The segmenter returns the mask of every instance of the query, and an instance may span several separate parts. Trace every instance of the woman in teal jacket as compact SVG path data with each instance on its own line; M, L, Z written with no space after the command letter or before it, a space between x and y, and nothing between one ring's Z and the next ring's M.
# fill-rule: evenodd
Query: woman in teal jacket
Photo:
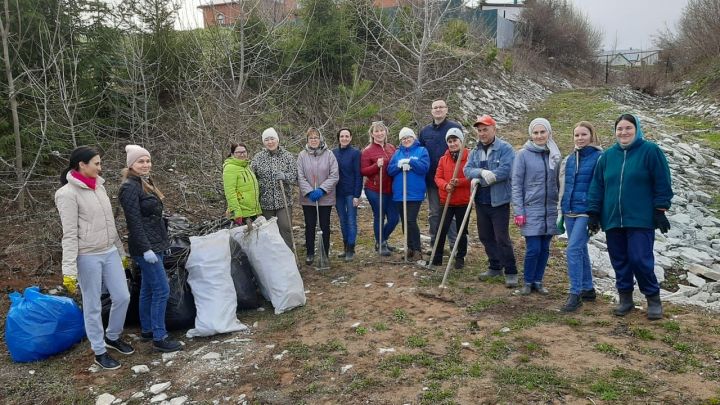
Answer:
M261 212L259 201L259 189L258 182L255 175L249 167L248 152L247 147L241 143L231 143L230 153L224 162L223 167L223 186L228 208L227 209L227 214L236 224L241 225L245 223L249 220L254 220Z
M407 260L422 260L420 232L417 222L417 218L421 204L425 197L426 187L425 176L430 166L429 154L426 148L420 145L414 132L410 128L404 127L399 134L401 144L390 160L387 171L393 179L393 199L399 212L403 213L403 201L405 200L407 208L407 215L401 215L403 222L407 216L407 225L406 223L408 245L405 253ZM403 189L403 171L406 175L406 190Z
M638 281L639 289L646 297L648 305L647 318L653 320L662 318L662 309L659 292L659 284L654 273L654 229L660 229L664 234L671 227L664 213L670 206L673 195L669 168L665 155L656 144L644 140L640 120L632 114L623 114L615 121L615 132L617 143L604 152L598 161L590 188L588 199L588 228L591 233L596 233L602 227L606 234L608 251L616 276L616 285L619 295L619 303L613 313L618 316L624 316L634 308L633 300L634 278Z

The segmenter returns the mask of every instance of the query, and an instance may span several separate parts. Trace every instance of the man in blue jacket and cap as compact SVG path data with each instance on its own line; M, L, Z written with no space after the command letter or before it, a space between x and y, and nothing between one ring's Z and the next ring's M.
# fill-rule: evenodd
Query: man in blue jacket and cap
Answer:
M438 189L435 183L434 179L440 158L444 155L448 148L445 137L449 129L454 128L463 129L458 123L447 119L448 109L446 102L442 99L437 99L432 102L431 113L434 121L420 130L418 138L419 144L427 149L430 157L430 167L425 178L427 190L427 195L429 210L428 220L431 239L431 245L434 245L435 238L439 227L440 218L443 208L440 203ZM448 232L448 238L450 241L450 245L454 244L457 234L456 229L456 225L453 221Z

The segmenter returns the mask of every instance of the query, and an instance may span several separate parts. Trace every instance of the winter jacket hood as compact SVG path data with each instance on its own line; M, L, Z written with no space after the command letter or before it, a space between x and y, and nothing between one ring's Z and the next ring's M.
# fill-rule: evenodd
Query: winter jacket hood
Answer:
M103 184L105 180L101 177L97 177L96 186L94 190L68 172L66 178L68 182L56 191L54 198L60 217L63 231L62 242L62 271L63 275L77 276L77 255L102 253L116 247L121 255L125 255L121 240L118 235L110 201Z

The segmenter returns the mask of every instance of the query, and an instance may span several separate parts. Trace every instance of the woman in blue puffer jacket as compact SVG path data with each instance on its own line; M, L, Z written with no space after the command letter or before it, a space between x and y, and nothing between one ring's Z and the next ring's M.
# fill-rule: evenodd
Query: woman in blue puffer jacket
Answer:
M426 192L425 176L430 166L429 154L426 148L420 145L414 132L409 128L405 127L400 130L399 136L401 144L391 158L387 169L388 173L393 179L392 189L393 193L393 199L399 212L403 212L403 200L407 207L407 215L400 215L404 222L407 217L407 224L402 223L407 231L407 249L405 256L408 261L422 260L422 255L420 237L420 232L417 222L417 217ZM403 171L406 175L406 190L404 193L403 182Z
M567 227L568 242L566 253L570 286L568 298L561 311L566 312L573 312L582 306L583 301L594 301L597 297L593 286L591 265L588 250L588 217L587 213L588 203L588 192L597 162L602 153L601 147L597 145L594 127L589 122L581 121L575 125L573 132L574 151L564 159L560 167L560 187L558 229L562 234Z
M534 290L543 295L549 294L542 282L549 255L549 248L552 236L559 233L557 228L558 174L561 157L560 151L552 138L552 129L550 124L545 118L535 118L530 124L528 130L530 138L516 155L512 175L512 200L515 217L515 224L521 228L521 232L526 241L526 252L524 262L524 287L520 290L520 295L528 295Z

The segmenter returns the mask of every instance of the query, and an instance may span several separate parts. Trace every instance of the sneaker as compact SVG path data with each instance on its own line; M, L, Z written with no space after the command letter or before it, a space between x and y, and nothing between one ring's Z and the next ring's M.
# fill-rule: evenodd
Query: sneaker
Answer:
M479 276L479 280L483 281L487 281L489 279L497 276L501 276L503 274L502 270L493 269L489 269L485 272L480 274Z
M308 255L305 260L305 264L308 265L312 265L314 260L314 255Z
M583 304L583 300L582 300L580 295L576 294L569 294L566 302L563 307L559 311L568 313L569 312L574 312L580 308Z
M518 285L518 275L516 274L509 274L505 275L505 284L506 288L516 288Z
M142 332L142 330L140 334L141 340L145 341L152 340L153 338L153 334L150 330L150 332Z
M593 287L593 289L581 291L580 295L582 299L582 301L594 302L596 299L596 291Z
M99 365L102 369L109 370L115 370L121 367L120 363L114 359L106 352L100 355L95 355L95 364Z
M530 295L530 294L532 291L532 284L526 283L523 287L519 292L519 294L525 296Z
M535 282L533 286L534 288L539 294L544 295L548 295L549 293L549 291L545 288L541 282Z
M386 241L384 241L383 244L385 248L391 252L396 252L397 250L397 248L393 246L389 245L390 244Z
M124 342L120 339L114 340L110 340L105 336L105 345L107 348L111 348L125 355L129 355L135 352L132 346Z
M462 269L465 267L465 263L464 258L457 258L455 259L454 268L457 269Z
M179 341L172 340L167 337L163 338L165 339L159 340L153 340L153 347L157 350L161 352L174 352L182 350L182 346Z
M442 259L433 259L431 263L432 266L441 266L442 264Z
M385 243L383 243L379 248L377 244L375 245L375 249L380 255L385 257L390 256L391 256L391 251L390 251Z

